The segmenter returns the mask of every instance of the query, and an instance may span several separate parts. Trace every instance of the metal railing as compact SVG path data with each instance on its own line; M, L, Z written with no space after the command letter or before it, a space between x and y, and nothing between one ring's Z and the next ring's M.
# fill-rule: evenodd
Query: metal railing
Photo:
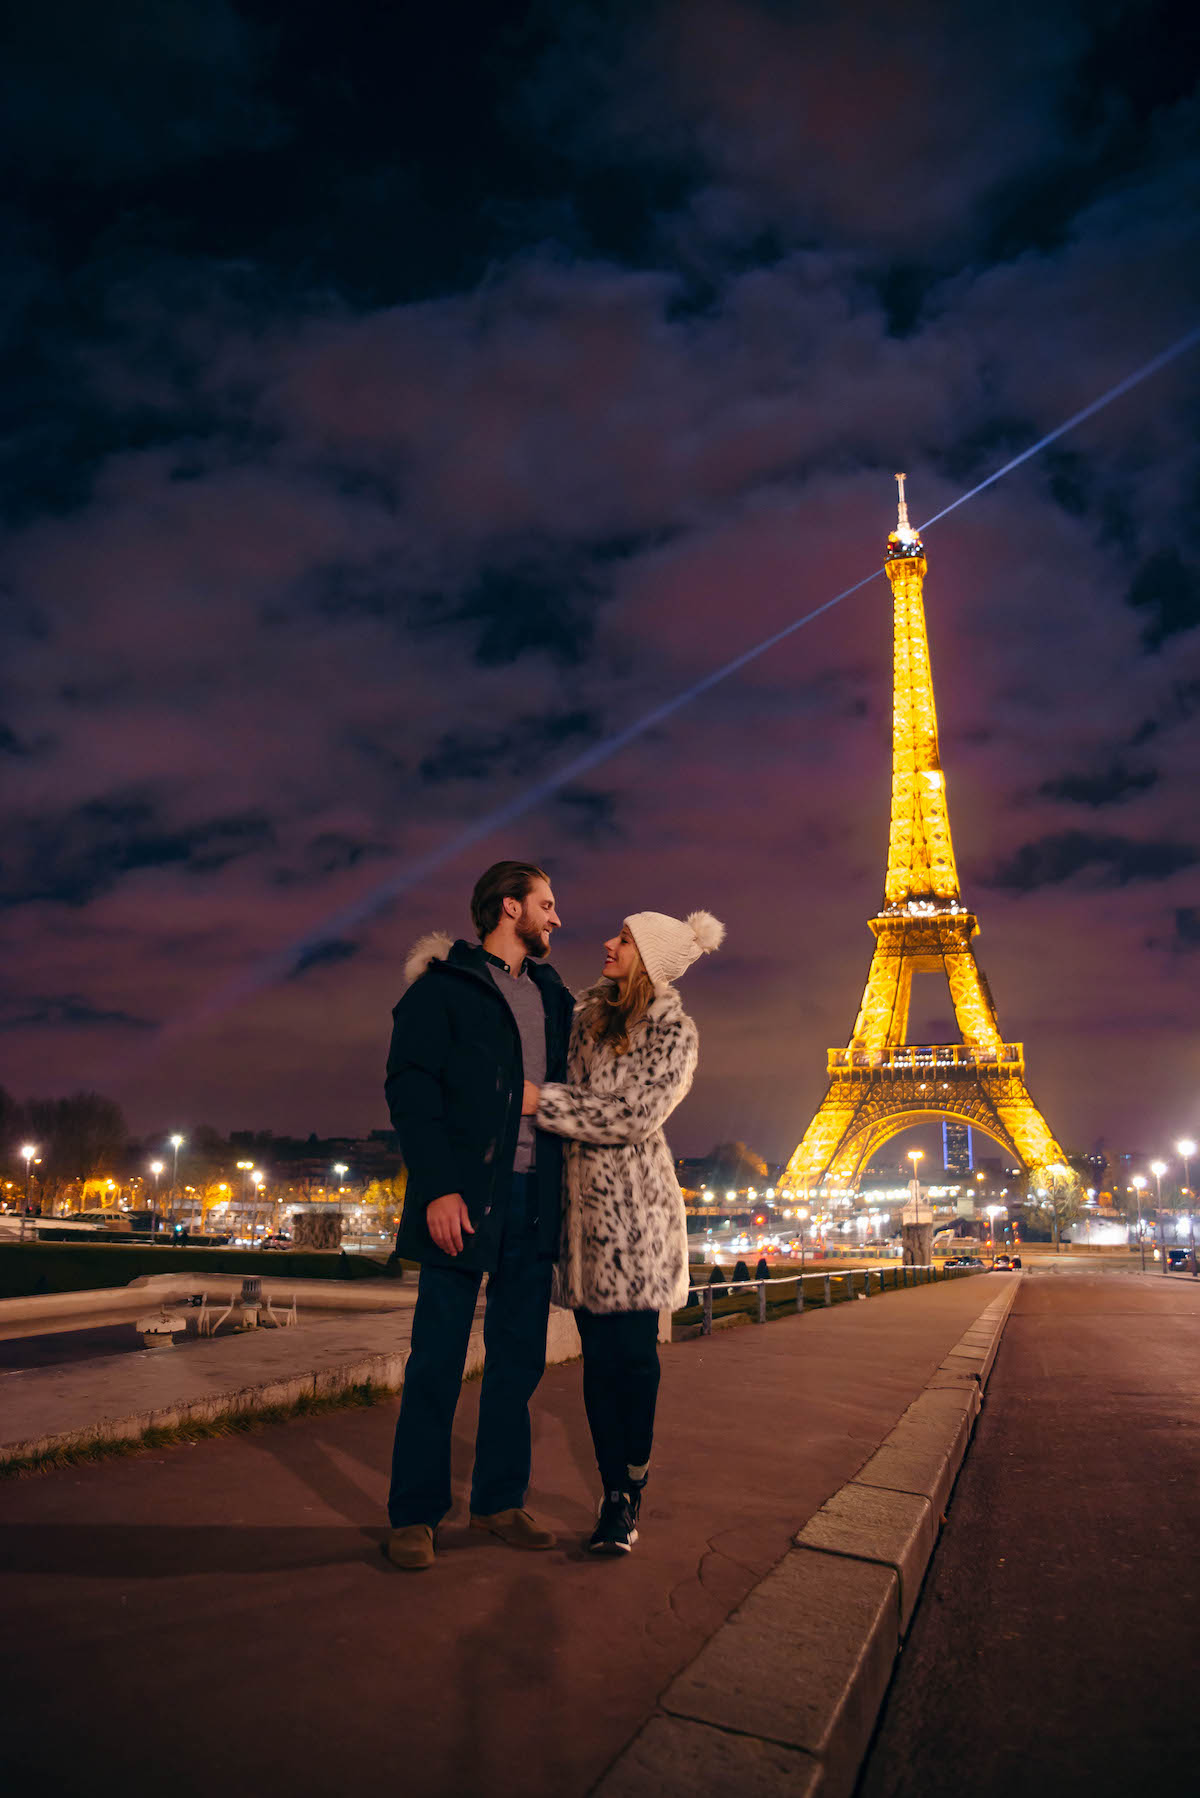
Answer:
M757 1291L757 1322L764 1325L767 1320L767 1290L768 1286L796 1286L795 1311L802 1314L806 1307L805 1284L816 1282L821 1286L820 1304L824 1307L859 1296L872 1297L872 1277L878 1280L877 1294L971 1275L982 1270L967 1268L948 1269L932 1264L901 1264L891 1268L873 1267L780 1276L691 1289L698 1292L702 1311L701 1335L711 1335L714 1321L714 1297L732 1297L752 1291ZM839 1281L844 1287L842 1299L835 1302L832 1288ZM863 1275L864 1291L858 1292L855 1275ZM889 1283L884 1278L890 1272L898 1276ZM688 1309L695 1302L689 1293Z

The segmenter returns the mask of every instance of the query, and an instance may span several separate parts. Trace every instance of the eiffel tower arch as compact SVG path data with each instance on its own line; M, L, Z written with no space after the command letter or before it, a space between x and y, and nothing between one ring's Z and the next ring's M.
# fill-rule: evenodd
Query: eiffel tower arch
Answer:
M1062 1150L1026 1086L1023 1044L1003 1041L992 996L972 945L980 925L962 901L950 831L945 779L941 768L923 594L927 565L920 539L908 522L903 475L899 475L898 524L887 540L887 570L893 593L893 770L890 829L883 907L869 923L876 944L855 1026L846 1047L828 1050L826 1094L787 1166L784 1184L806 1188L827 1180L856 1185L875 1151L894 1134L923 1121L955 1119L987 1134L1031 1175L1065 1161ZM958 1043L932 1045L907 1042L913 975L933 972L945 977L960 1034Z

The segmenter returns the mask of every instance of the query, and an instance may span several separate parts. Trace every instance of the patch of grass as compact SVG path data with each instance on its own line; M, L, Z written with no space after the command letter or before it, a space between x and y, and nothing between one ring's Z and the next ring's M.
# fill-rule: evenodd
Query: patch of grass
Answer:
M332 1279L351 1280L389 1278L384 1261L367 1255L299 1250L282 1252L210 1246L192 1246L108 1236L70 1243L0 1243L0 1298L124 1286L140 1276L178 1273L199 1274L266 1275L284 1280ZM415 1269L416 1263L401 1262L406 1274Z
M368 1381L329 1393L304 1395L291 1403L225 1411L208 1418L186 1419L171 1427L151 1427L137 1436L120 1438L98 1438L76 1444L69 1444L26 1457L14 1458L0 1464L0 1479L28 1477L66 1467L118 1459L146 1452L209 1439L256 1433L272 1424L345 1410L369 1408L395 1397L395 1389Z

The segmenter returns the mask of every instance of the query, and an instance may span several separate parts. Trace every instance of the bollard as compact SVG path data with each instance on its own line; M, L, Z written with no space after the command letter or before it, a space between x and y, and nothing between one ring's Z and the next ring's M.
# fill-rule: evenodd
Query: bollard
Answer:
M831 1276L827 1273L823 1276L824 1296L824 1303L826 1307L832 1305L831 1282Z
M804 1283L803 1276L799 1276L797 1280L796 1309L797 1313L802 1313L804 1309Z
M710 1336L712 1332L713 1310L713 1294L711 1285L703 1288L703 1311L701 1325L701 1336Z
M762 1324L766 1323L767 1285L766 1280L759 1280L757 1284L758 1296L758 1308L757 1323Z

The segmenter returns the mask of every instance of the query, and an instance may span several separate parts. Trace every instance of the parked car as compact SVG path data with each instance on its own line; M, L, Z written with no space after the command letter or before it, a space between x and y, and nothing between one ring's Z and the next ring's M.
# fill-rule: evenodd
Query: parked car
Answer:
M1166 1252L1168 1269L1176 1271L1190 1271L1191 1258L1189 1249L1181 1247L1168 1247Z
M277 1233L264 1238L258 1246L263 1249L274 1250L289 1250L293 1247L291 1236L285 1233Z
M982 1268L982 1263L978 1257L963 1254L948 1257L943 1265L948 1268Z

